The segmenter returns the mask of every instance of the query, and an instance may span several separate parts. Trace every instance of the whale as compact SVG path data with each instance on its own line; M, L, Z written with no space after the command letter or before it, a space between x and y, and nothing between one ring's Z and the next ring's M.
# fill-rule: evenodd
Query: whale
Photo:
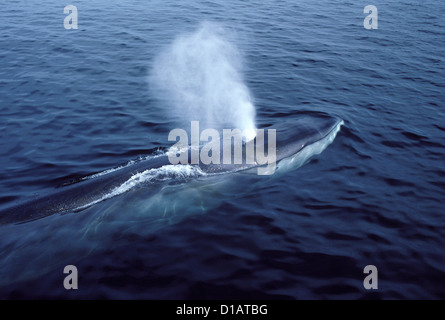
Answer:
M48 193L8 207L0 212L0 225L25 223L52 215L78 212L95 204L120 195L138 184L148 180L152 183L162 183L166 180L173 180L179 178L193 178L199 176L215 176L237 172L252 173L252 170L260 166L257 162L242 161L238 163L234 161L228 164L218 163L205 164L201 161L196 164L172 164L168 152L149 156L139 161L132 161L125 165L79 179L75 182L56 188ZM313 156L322 152L334 139L344 122L338 117L319 112L311 112L292 119L285 119L273 124L263 127L267 129L272 128L276 131L275 154L276 171L284 167L292 167L293 162L300 166L310 160ZM257 144L256 138L243 143L243 155L249 147L249 143ZM266 149L269 141L265 138L264 144Z

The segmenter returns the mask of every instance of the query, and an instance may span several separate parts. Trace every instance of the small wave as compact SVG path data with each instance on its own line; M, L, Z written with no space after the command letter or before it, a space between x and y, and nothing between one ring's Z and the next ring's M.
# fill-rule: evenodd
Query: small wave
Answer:
M132 165L140 161L142 161L156 158L161 156L165 154L163 151L158 151L156 154L143 157L141 157L137 160L131 160L125 164L109 169L93 174L84 177L79 180L82 181L90 179L99 177L116 171Z
M132 176L126 181L119 186L115 188L110 192L104 195L100 198L80 207L76 208L75 211L81 210L103 201L124 193L139 185L152 182L159 182L173 180L193 178L206 175L199 167L188 165L166 165L159 168L149 169L139 173L137 173Z

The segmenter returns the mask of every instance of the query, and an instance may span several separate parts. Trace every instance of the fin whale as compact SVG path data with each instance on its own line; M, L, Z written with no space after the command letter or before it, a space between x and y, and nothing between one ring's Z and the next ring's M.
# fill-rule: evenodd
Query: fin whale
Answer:
M143 172L158 170L172 165L166 153L122 167L107 173L100 174L60 188L50 193L6 209L0 212L0 225L28 222L58 213L64 213L81 210L98 202L114 196L113 191L125 184L136 175ZM330 139L324 148L333 140L343 123L341 119L321 113L312 113L300 116L296 119L282 121L279 125L269 126L276 131L276 162L278 166L282 160L289 159L301 153L310 146L324 139ZM201 163L193 166L205 175L211 175L242 171L257 167L257 164L243 164L211 164L205 165ZM244 142L243 147L243 153L246 145Z

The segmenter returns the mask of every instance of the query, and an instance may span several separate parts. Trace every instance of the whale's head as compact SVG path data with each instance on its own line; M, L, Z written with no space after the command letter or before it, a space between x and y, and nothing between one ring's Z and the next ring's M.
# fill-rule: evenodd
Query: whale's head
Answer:
M343 122L340 118L317 112L306 112L290 117L282 118L277 122L256 130L256 137L248 141L241 139L247 135L238 130L238 135L229 130L232 134L227 135L223 134L222 139L216 138L211 141L217 144L213 149L220 150L216 163L207 158L208 162L200 161L200 166L203 171L210 173L245 170L253 167L257 168L258 174L265 175L273 174L276 168L281 162L301 166L312 156L320 153L333 141ZM206 155L211 148L207 145L201 149L201 155Z
M320 153L333 141L344 122L340 118L323 113L317 112L298 114L298 115L281 121L264 128L264 143L260 140L255 140L255 144L256 149L264 145L265 154L267 152L274 153L272 158L269 153L267 167L258 171L261 174L270 174L274 172L277 166L280 167L298 167L306 163L311 157ZM275 135L271 135L274 131Z
M343 120L337 117L328 115L323 113L312 113L300 115L294 119L289 119L271 126L271 128L276 130L276 162L292 156L302 151L304 148L312 146L318 142L324 142L328 144L334 139L342 124L343 124Z

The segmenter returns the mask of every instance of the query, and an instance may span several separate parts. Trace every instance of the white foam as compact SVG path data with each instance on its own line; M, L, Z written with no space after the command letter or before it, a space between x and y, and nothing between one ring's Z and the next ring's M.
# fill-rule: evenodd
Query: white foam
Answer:
M125 164L120 166L102 171L101 172L86 176L80 179L82 180L86 180L94 178L108 174L124 168L132 165L140 161L157 158L158 157L164 155L164 153L163 152L159 152L159 153L155 155L151 155L143 157L139 157L141 158L137 160L131 160Z
M188 165L166 165L159 168L149 169L135 174L122 184L100 198L80 207L76 208L76 210L81 210L95 204L119 195L128 191L139 185L152 182L157 182L171 180L191 178L207 175L199 167Z

